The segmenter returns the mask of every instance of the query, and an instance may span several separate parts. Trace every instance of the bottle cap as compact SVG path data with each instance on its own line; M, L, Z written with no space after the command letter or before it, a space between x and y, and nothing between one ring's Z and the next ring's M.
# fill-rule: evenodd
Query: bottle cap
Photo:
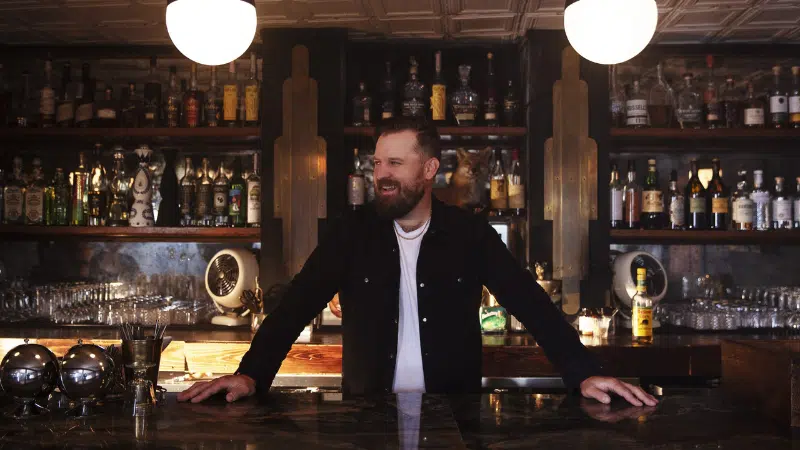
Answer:
M637 280L642 280L646 279L647 268L637 268Z

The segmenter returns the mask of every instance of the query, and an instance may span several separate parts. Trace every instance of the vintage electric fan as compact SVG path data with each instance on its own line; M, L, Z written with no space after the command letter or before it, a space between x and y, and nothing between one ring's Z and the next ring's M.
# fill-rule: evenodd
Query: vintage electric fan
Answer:
M255 255L247 249L224 249L215 254L207 266L205 277L205 283L207 291L221 315L213 317L211 323L217 325L232 326L249 325L250 319L246 316L252 311L252 305L248 308L247 295L256 290L256 278L259 273L259 267Z

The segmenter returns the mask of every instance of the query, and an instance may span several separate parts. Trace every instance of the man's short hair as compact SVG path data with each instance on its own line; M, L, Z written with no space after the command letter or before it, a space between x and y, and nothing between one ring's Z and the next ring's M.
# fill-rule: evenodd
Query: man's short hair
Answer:
M383 123L378 130L378 137L401 132L407 130L411 130L416 132L417 142L417 147L421 153L427 157L432 157L441 161L441 151L440 138L436 126L432 124L424 118L413 118L400 116L389 120Z

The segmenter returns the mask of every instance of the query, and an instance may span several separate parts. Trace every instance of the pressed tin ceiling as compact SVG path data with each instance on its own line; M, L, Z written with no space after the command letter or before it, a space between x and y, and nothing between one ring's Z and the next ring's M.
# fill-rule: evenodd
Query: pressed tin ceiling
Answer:
M562 29L564 0L256 0L259 27L338 27L349 28L354 39L367 39L377 36L404 38L442 38L496 40L512 40L522 35L529 29ZM164 15L166 0L0 0L0 43L13 45L60 44L169 44ZM658 0L660 17L654 42L664 43L800 41L800 0Z

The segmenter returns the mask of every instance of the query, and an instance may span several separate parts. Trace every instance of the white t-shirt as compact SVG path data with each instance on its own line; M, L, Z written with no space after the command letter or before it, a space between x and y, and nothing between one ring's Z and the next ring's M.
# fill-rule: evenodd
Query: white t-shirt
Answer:
M419 322L416 275L417 263L422 238L427 231L430 223L429 219L422 227L409 233L404 232L398 224L394 223L400 254L401 271L400 284L400 299L396 364L393 386L393 392L425 392L425 385L420 340Z

